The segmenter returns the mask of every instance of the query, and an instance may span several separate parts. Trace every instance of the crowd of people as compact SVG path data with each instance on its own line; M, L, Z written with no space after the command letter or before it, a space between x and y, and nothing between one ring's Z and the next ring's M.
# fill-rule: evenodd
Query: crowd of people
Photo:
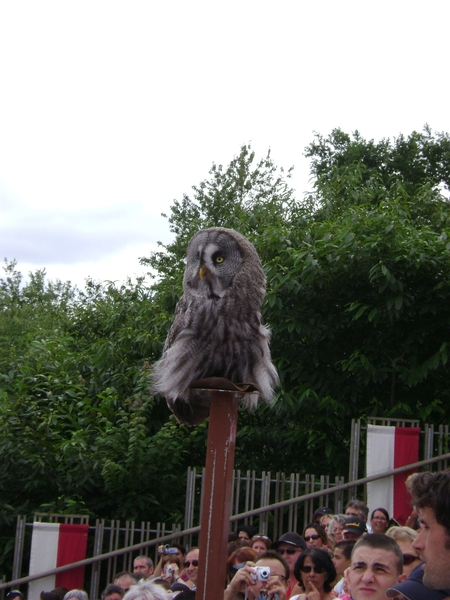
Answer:
M345 514L335 516L329 508L321 507L314 515L313 520L304 527L302 533L287 532L274 542L267 536L257 532L251 525L244 525L229 537L223 600L332 600L337 597L346 600L382 600L386 598L401 600L450 600L450 470L437 473L426 472L414 475L409 483L414 511L409 526L399 526L382 506L370 513L368 508L362 501L352 500L347 504ZM159 559L156 566L148 556L142 555L134 558L133 571L117 573L113 582L102 591L101 600L169 600L175 596L178 600L195 600L198 570L202 555L198 547L187 550L181 545L158 547ZM41 593L41 600L89 600L86 591L58 589ZM5 600L26 600L21 592L14 590L7 595Z

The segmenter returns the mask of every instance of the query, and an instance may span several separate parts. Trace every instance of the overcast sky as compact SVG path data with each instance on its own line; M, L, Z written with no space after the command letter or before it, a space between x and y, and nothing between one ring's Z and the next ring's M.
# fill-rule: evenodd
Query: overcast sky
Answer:
M270 149L277 165L295 168L293 184L300 198L308 186L309 163L302 153L317 131L325 136L338 126L349 133L358 129L364 137L377 140L422 129L427 122L434 131L450 131L449 88L449 38L450 6L449 0L329 1L286 0L168 1L26 1L0 0L0 258L16 259L22 273L45 267L50 278L68 280L82 286L85 278L121 280L144 271L137 260L156 248L156 240L170 241L167 223L159 214L206 177L213 162L227 164L245 143L250 142L260 158Z

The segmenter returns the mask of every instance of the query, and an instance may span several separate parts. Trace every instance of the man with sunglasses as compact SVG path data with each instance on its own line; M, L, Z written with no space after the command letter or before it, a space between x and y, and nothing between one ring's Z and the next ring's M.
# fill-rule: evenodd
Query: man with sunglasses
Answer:
M297 533L293 532L289 532L282 535L272 546L286 561L289 567L290 573L289 572L290 585L287 590L286 595L286 600L289 600L292 590L297 582L294 572L295 563L300 555L307 547L306 543L302 537Z
M199 554L199 548L192 548L187 553L184 562L184 571L177 579L170 589L175 592L189 590L195 590L198 576Z
M224 600L237 600L242 593L249 600L258 600L262 598L270 600L287 600L286 592L289 586L289 567L286 561L275 551L270 550L260 556L256 562L248 561L243 568L239 569L224 592ZM257 568L270 569L270 576L262 578L258 578L256 574Z

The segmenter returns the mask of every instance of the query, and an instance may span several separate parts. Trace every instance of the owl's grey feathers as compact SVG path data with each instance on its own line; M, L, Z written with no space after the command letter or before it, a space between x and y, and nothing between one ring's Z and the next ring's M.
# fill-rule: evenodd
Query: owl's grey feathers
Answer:
M208 414L206 395L197 390L189 390L190 383L198 379L215 376L227 378L235 383L252 382L259 388L259 397L263 400L270 401L278 382L278 376L271 362L269 347L270 332L263 325L260 311L265 293L265 278L260 260L253 246L244 236L233 230L221 228L211 228L197 233L190 241L187 252L187 260L183 283L184 294L178 303L175 318L166 340L162 358L154 365L153 380L153 390L166 398L169 406L179 420L190 425L200 423ZM255 405L258 399L258 393L246 396L246 405Z

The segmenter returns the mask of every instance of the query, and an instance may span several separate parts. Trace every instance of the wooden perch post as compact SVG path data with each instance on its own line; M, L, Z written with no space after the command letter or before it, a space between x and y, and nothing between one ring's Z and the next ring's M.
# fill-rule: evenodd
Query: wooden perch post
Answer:
M206 463L201 510L200 551L196 596L197 600L220 600L223 596L225 586L227 551L228 536L230 524L235 446L239 398L251 391L255 391L256 387L248 385L239 387L222 377L196 381L191 387L206 389L210 392L210 417L208 435Z

